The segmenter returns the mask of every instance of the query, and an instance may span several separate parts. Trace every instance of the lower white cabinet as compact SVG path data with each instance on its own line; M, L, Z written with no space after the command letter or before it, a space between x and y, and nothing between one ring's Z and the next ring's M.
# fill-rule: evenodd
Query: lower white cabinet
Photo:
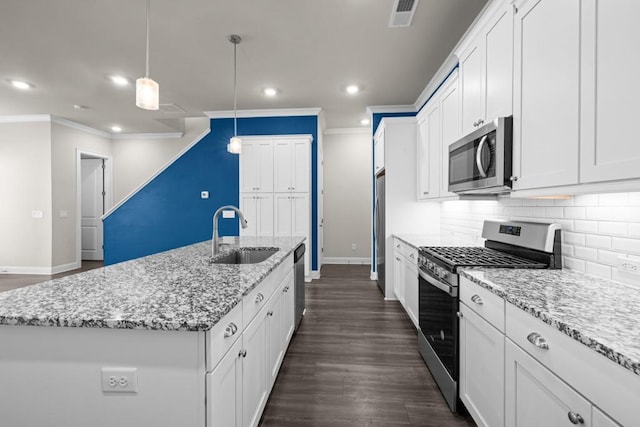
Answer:
M294 274L292 270L284 281L282 291L282 318L285 354L286 353L286 349L293 336L295 325L295 297Z
M403 274L405 293L405 308L415 327L418 328L418 277L417 265L416 265L415 261L409 261L405 258L403 262Z
M497 427L504 426L504 397L505 393L504 378L504 355L505 339L504 334L495 328L466 305L461 302L460 307L459 337L460 343L460 353L459 392L460 398L478 426L483 427Z
M242 351L242 339L235 342L235 344L212 372L206 375L207 399L207 423L208 427L224 426L227 427L241 427L243 414L242 401L243 403L242 387L243 373L242 366L243 362Z
M243 426L256 426L266 402L268 394L267 385L268 374L267 367L267 361L268 357L267 348L267 332L266 309L262 309L246 329L242 336L243 344L242 355L243 359L242 368L242 390ZM229 357L236 357L233 353Z
M620 427L620 425L614 421L597 408L598 407L592 406L592 427Z
M307 249L304 255L305 278L310 276L310 256L311 250L310 243L310 232L311 214L309 193L274 193L274 214L275 218L274 225L274 236L279 237L302 236L306 236Z
M394 271L394 288L395 294L398 299L403 306L405 306L405 294L404 271L403 262L401 256L397 250L396 250L394 254L394 261L393 265Z
M418 282L417 259L417 250L395 237L394 242L394 254L393 273L394 281L393 285L395 294L398 299L409 316L415 327L418 328Z
M558 426L576 424L587 426L591 426L591 403L507 338L505 355L506 361L506 424L513 427Z

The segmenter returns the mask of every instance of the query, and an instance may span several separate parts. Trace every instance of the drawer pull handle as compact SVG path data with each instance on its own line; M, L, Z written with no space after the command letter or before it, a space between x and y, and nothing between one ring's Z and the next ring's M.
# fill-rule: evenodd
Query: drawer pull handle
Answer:
M289 289L289 285L288 285L284 287L283 292L286 292L284 293L288 292Z
M225 329L224 338L227 338L232 336L237 332L238 328L232 321Z
M483 305L483 301L479 295L476 294L471 297L471 301L479 305Z
M273 316L274 312L274 311L271 310L267 312L267 316Z
M264 295L262 293L258 293L256 297L255 302L258 303L262 302L264 299Z
M396 247L397 248L399 249L400 248L400 244L397 244Z
M535 332L531 332L527 337L527 340L533 344L534 345L544 350L548 350L549 346L545 338L543 337L539 334Z
M415 255L413 252L411 255L410 253L410 258L413 259L415 259Z
M459 319L460 317L460 319L464 317L462 312L457 312L456 314Z
M584 424L584 420L582 416L580 414L576 413L570 411L569 413L568 411L568 417L570 421L574 424Z
M246 349L242 349L242 351L241 349L238 356L241 357L245 358L247 354L247 350Z

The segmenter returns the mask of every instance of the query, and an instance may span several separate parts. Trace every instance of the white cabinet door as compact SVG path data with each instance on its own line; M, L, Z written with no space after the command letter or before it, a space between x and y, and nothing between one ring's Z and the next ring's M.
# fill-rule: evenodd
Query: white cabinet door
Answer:
M447 83L443 86L440 98L441 132L441 138L440 149L433 155L437 155L439 169L440 197L451 197L456 195L448 191L449 169L449 145L458 140L461 136L460 105L460 98L459 81L456 73L452 75Z
M404 307L405 306L404 271L404 267L403 263L402 258L399 251L395 249L394 253L393 270L394 283L393 283L395 294L398 299Z
M242 389L242 363L243 359L241 354L243 339L238 339L214 370L210 373L206 375L207 399L207 427L225 426L232 427L242 427L242 400L243 396Z
M574 390L508 339L506 339L505 346L505 403L506 425L512 427L524 427L555 426L571 425L570 416L577 420L582 419L583 423L576 422L575 424L591 425L591 404Z
M459 328L460 334L460 384L459 393L461 399L479 427L497 427L504 426L504 353L505 339L504 335L475 313L465 305L461 303L460 308L461 315Z
M292 217L290 236L308 236L310 231L310 207L309 203L310 201L308 193L304 194L292 194L291 199L291 219Z
M439 98L434 99L433 105L429 106L426 114L428 138L429 150L429 198L436 198L440 196L440 159L441 131L441 114Z
M491 20L483 33L484 37L484 69L485 73L484 84L484 122L488 123L498 117L511 116L513 108L513 9L511 4L504 2L505 4Z
M426 117L422 117L417 124L417 192L416 196L418 200L427 199L429 195L429 175L430 169L429 165L430 159L429 146L428 123Z
M515 190L574 184L578 182L578 168L580 128L579 114L580 108L580 0L529 0L524 2L515 15L514 100L514 174L517 180L514 184Z
M620 427L620 424L617 423L597 408L598 407L592 406L592 427Z
M284 285L282 291L282 318L284 341L284 346L285 350L293 335L295 326L295 297L294 274L292 270L284 280Z
M267 390L270 391L275 381L284 353L283 324L282 318L281 295L281 286L276 291L271 297L265 308L264 314L266 325L266 347L267 381Z
M240 156L240 192L273 192L273 174L274 170L273 147L273 141L270 139L259 139L243 142L242 153Z
M243 370L242 381L243 420L242 425L252 427L257 426L268 395L267 382L267 359L265 356L267 353L266 336L266 313L263 309L253 320L245 330L243 334L243 350L244 354L242 368Z
M310 145L309 140L292 140L291 142L292 156L293 162L291 191L296 192L310 192Z
M293 156L290 140L276 140L274 144L274 192L286 192L291 191L293 185L292 181L293 171Z
M581 144L581 182L596 182L640 177L640 144L636 136L636 122L640 116L640 81L637 77L640 73L640 50L633 47L639 38L638 21L640 14L640 2L633 0L612 1L594 0L581 1L584 27L581 77L583 81L581 120L582 124Z
M291 200L292 197L290 193L276 193L274 196L274 213L275 217L274 222L274 234L276 237L291 236L292 224L293 220L292 215Z
M274 234L274 199L273 194L256 194L256 236L272 237Z
M240 227L240 234L243 236L257 236L260 222L260 219L258 215L258 202L257 193L240 193L240 205L239 207L247 222L247 227L245 228Z
M408 260L403 257L403 277L404 283L405 305L406 310L416 329L419 328L418 317L418 307L419 303L418 286L418 273L415 261Z
M476 38L475 42L461 55L460 62L461 92L462 106L461 110L462 124L462 131L465 135L472 132L478 127L480 120L484 120L483 95L483 61L484 49L481 38Z
M374 174L376 174L382 170L385 166L385 131L383 127L380 127L376 132L374 139Z

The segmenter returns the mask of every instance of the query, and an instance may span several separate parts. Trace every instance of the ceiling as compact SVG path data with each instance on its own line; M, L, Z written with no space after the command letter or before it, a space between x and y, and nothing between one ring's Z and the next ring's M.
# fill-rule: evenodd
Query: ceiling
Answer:
M233 110L233 46L226 38L235 32L244 39L238 47L238 110L267 109L318 108L323 109L327 128L351 128L359 126L368 106L413 104L487 0L420 0L411 27L388 28L395 0L151 0L150 45L150 76L160 84L160 104L177 104L185 113L140 110L135 105L135 79L145 74L145 0L2 0L0 7L0 115L52 114L106 132L114 125L121 125L123 133L173 132L182 130L184 117L202 116L207 111ZM117 88L107 77L113 74L125 75L133 84ZM35 86L31 90L19 91L9 84L9 79L21 79ZM349 84L357 84L363 88L357 95L348 95L344 88ZM278 96L268 99L261 91L266 87L278 88ZM74 104L85 105L88 109L76 110Z

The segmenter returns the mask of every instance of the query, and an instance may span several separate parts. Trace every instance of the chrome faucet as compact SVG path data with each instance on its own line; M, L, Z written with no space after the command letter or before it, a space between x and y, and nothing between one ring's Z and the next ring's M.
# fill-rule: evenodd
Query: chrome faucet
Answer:
M218 221L219 216L222 211L227 210L234 210L238 214L241 227L243 228L247 228L247 222L244 216L240 210L236 207L231 205L226 205L228 206L223 206L216 210L213 216L213 223L212 246L212 257L219 253L219 248Z

